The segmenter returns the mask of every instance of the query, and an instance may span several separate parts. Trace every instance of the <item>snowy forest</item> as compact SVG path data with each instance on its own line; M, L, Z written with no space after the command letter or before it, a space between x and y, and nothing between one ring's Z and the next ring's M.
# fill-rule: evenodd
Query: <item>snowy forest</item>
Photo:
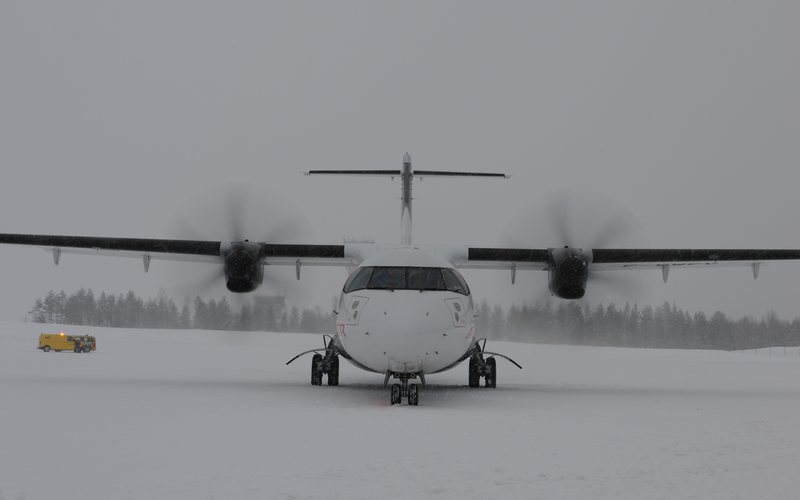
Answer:
M180 307L162 289L155 298L142 299L132 291L118 295L102 293L96 297L92 290L81 289L71 295L50 290L44 298L37 299L27 317L34 322L109 327L181 329L197 329L247 331L314 332L329 332L335 330L335 319L329 310L324 312L319 308L299 310L296 306L287 309L283 296L255 296L244 298L240 304L233 304L225 297L206 301L197 296L193 301L185 300Z
M628 304L590 305L584 302L560 301L502 307L498 305L491 306L485 301L477 306L476 326L480 337L521 342L631 347L735 350L777 346L800 346L800 317L791 321L781 320L773 311L758 319L748 317L732 320L719 311L709 316L702 312L689 313L667 303L657 307ZM71 294L52 291L36 301L28 316L34 322L108 327L224 330L329 333L335 332L335 317L331 310L288 308L281 296L252 296L234 305L225 298L204 300L199 297L184 301L180 307L162 290L155 298L141 299L133 291L118 295L102 293L96 297L92 290L81 289Z

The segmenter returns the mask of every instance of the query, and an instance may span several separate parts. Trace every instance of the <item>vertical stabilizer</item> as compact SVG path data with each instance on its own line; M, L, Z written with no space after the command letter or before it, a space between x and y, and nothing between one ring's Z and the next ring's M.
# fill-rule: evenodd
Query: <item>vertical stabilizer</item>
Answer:
M401 192L401 244L409 246L412 242L412 186L413 172L411 166L411 156L406 152L403 158L403 166L401 176L402 187Z

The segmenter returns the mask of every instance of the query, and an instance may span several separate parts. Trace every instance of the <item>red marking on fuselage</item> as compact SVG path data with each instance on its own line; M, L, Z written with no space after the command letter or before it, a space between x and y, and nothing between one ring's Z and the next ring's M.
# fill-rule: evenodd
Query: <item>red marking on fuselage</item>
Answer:
M345 324L337 324L337 327L339 331L339 335L343 337L345 337L346 336L345 331Z
M474 330L475 330L474 326L472 327L471 327L465 339L469 340L470 339L474 336Z

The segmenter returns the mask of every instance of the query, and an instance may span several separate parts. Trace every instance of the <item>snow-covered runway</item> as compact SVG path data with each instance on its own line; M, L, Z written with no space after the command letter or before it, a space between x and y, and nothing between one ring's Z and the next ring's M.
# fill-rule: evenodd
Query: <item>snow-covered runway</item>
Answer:
M311 387L308 358L284 365L296 353L322 344L319 335L130 330L69 327L69 332L97 335L98 351L90 354L42 353L35 349L38 333L58 328L26 323L0 323L0 499L200 499L545 498L800 498L800 357L701 351L666 351L490 343L491 348L508 354L525 367L522 371L500 360L498 389L468 389L466 366L429 378L418 407L391 406L381 378L343 363L339 387Z

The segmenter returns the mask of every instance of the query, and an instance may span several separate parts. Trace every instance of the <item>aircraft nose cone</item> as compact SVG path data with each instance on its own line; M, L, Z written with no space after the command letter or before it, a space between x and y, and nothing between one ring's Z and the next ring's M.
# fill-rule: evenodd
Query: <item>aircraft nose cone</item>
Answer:
M422 371L424 362L438 355L439 336L453 327L447 306L443 303L432 302L425 307L416 306L396 312L386 311L385 317L386 330L389 336L388 349L386 355L389 362L389 369L395 371Z
M346 319L341 325L346 333L342 338L344 347L356 361L378 372L432 373L453 363L463 354L469 342L469 325L465 318L469 311L461 303L458 309L446 302L457 299L442 294L413 291L382 291L372 293L365 304L360 297L358 323L351 322L353 298L349 298L343 312Z
M397 313L387 313L385 316L385 325L387 336L387 347L386 356L389 362L389 369L393 371L416 371L421 363L421 359L415 348L416 344L415 340L424 334L418 326L413 324L416 322L401 319L407 314Z

